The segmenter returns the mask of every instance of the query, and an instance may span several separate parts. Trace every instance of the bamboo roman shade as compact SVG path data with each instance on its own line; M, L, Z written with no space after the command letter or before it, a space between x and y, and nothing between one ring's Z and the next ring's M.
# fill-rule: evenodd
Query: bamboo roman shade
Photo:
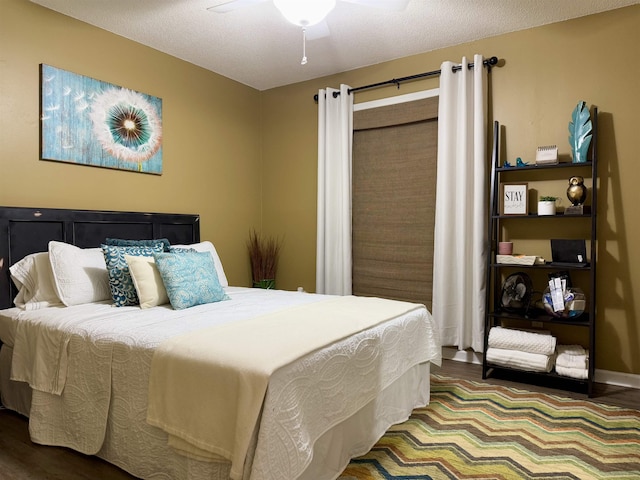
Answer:
M353 227L353 291L355 295L376 296L422 303L431 309L437 148L437 120L438 96L421 100L354 112L352 217Z

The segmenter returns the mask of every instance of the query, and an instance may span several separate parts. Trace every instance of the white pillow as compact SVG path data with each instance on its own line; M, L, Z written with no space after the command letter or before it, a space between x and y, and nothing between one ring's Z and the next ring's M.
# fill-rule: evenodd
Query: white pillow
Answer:
M106 266L102 250L98 248L83 249L63 242L51 241L49 245L49 256L55 285L58 297L67 306L89 303L112 299Z
M199 243L187 245L171 245L171 248L191 248L199 252L209 252L212 256L214 260L214 263L218 277L218 279L222 287L228 287L228 281L225 274L221 261L213 244L209 241L204 241Z
M28 255L18 262L13 265L9 268L12 280L18 289L18 293L14 300L15 306L26 310L34 310L62 304L56 293L48 252L41 252Z
M129 268L129 272L132 278L139 300L141 308L148 308L169 303L169 299L160 273L155 263L154 257L125 255L124 256Z

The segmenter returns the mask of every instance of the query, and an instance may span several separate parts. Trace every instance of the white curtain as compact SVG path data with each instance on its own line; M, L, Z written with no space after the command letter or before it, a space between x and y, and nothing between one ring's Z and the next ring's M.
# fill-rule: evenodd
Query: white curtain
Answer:
M318 96L318 181L316 293L347 295L352 293L351 193L352 183L353 95L348 94L349 86L341 85L340 90L328 88L320 90ZM333 92L341 93L334 98Z
M467 58L463 58L461 63L462 69L454 73L452 69L454 62L444 62L441 67L438 130L437 185L434 243L433 293L432 313L441 333L442 345L457 346L459 350L471 348L477 352L483 352L486 279L487 191L487 175L488 167L486 143L487 135L487 75L482 56L474 55L474 68L469 71Z

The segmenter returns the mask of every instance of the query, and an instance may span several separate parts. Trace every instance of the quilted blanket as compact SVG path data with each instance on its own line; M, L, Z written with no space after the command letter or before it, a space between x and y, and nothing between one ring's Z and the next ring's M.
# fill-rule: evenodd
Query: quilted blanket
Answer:
M228 463L191 461L173 453L163 431L146 423L148 384L154 351L164 342L172 338L218 325L244 320L293 306L323 301L322 296L289 292L234 288L229 293L233 300L177 311L165 306L142 310L135 307L115 308L107 304L91 304L22 313L16 321L24 324L16 330L15 348L24 353L13 357L35 388L30 413L30 433L35 443L70 447L84 453L119 459L116 463L139 478L228 478ZM312 463L314 443L332 426L351 416L359 404L370 402L384 389L419 364L430 361L439 364L440 348L431 315L423 308L368 329L310 353L278 370L271 379L249 459L245 478L262 479L302 478L304 470ZM62 340L66 348L37 348L37 343L54 339ZM379 374L374 382L369 375L373 370Z
M256 427L270 377L278 369L311 352L393 318L424 307L416 304L366 297L345 296L329 298L321 302L299 306L244 321L194 332L168 340L157 349L153 358L149 388L148 422L196 447L193 454L214 453L232 461L231 478L241 480L245 460L251 437ZM370 372L372 382L378 372Z

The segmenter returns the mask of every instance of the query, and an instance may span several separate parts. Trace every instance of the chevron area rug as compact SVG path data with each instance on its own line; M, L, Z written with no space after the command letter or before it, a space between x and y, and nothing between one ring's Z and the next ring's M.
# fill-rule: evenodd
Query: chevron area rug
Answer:
M609 406L587 401L566 398L477 382L432 375L431 400L427 407L415 409L409 420L391 428L367 454L352 460L338 480L481 479L511 480L522 479L584 480L619 479L640 479L640 411Z

